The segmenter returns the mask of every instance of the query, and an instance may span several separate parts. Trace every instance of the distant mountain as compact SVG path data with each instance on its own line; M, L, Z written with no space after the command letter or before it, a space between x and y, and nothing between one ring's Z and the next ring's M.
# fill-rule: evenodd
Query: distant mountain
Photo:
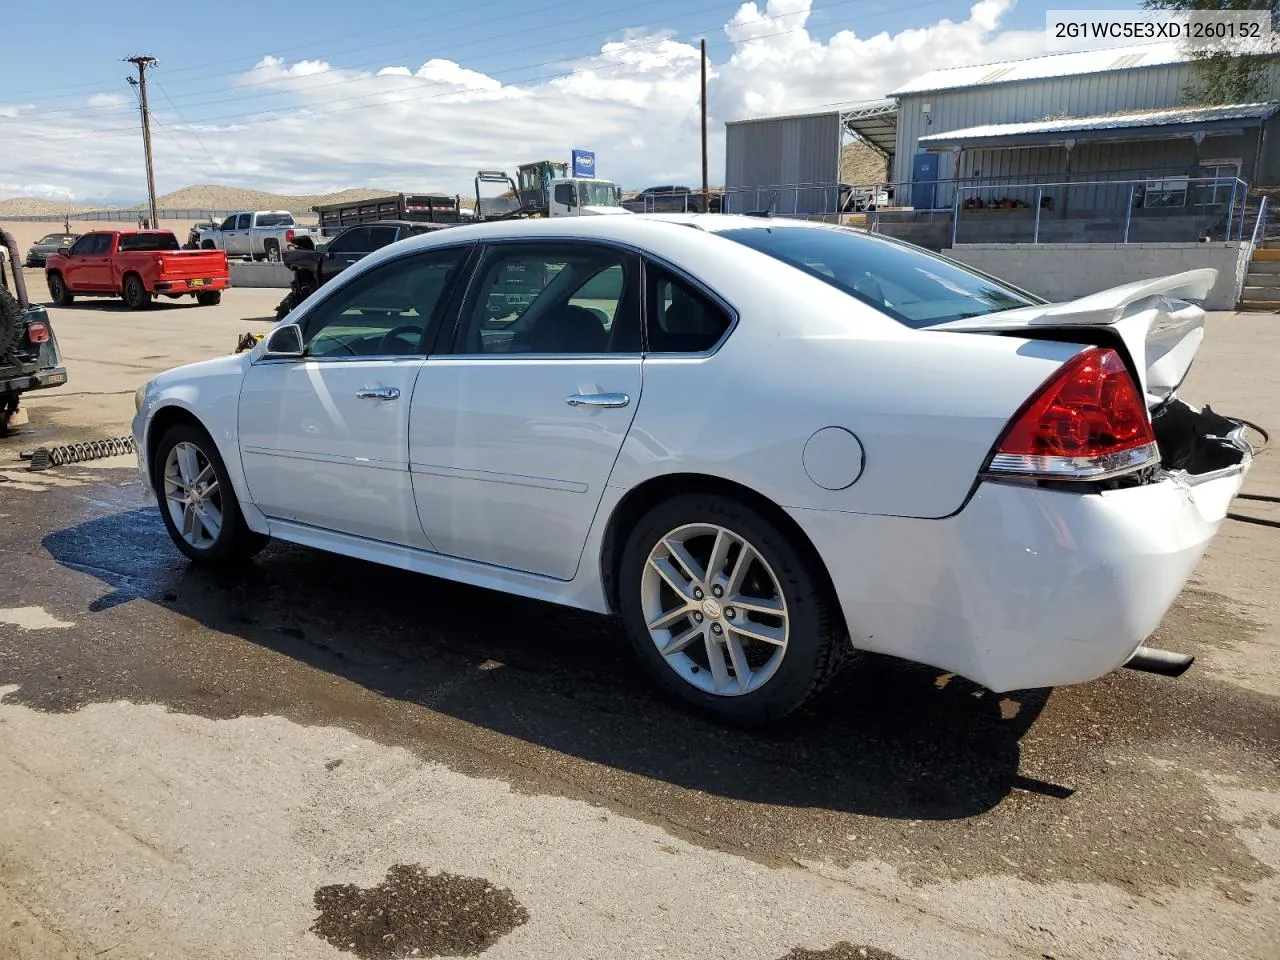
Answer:
M207 184L186 187L156 198L159 209L175 209L224 212L238 210L288 210L297 214L309 213L312 206L328 203L357 201L387 195L396 191L374 188L352 188L332 193L316 195L282 195L261 191ZM0 219L6 216L61 216L69 211L71 215L103 209L119 209L146 210L146 203L113 202L109 200L73 203L69 208L66 202L33 197L18 197L0 200Z

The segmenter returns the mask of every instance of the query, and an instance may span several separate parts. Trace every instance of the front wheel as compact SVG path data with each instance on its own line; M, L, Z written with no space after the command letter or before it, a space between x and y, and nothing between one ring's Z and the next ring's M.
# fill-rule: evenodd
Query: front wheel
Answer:
M165 526L178 549L193 561L212 564L232 563L250 558L266 546L267 538L250 530L245 523L224 463L211 437L202 429L192 424L183 423L170 428L160 440L153 466L153 484Z
M221 291L209 291L196 294L197 303L202 306L215 306L219 304L221 300Z
M135 274L130 274L124 280L122 295L126 306L132 310L140 310L150 307L152 300L152 295L146 289L140 277Z
M56 305L62 307L70 306L74 301L74 297L68 288L61 274L54 273L48 277L48 286L52 302Z
M721 495L678 496L651 509L635 526L625 545L619 572L622 616L639 657L657 681L669 692L700 711L725 721L756 725L779 719L803 705L836 674L851 649L822 571L779 525L746 504Z

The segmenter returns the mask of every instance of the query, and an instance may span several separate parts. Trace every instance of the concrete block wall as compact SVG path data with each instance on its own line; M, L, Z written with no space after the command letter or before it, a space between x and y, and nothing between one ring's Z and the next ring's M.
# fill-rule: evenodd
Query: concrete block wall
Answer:
M232 260L230 264L230 278L232 287L274 288L289 288L293 276L292 272L281 264L274 262L253 262Z
M1235 310L1249 257L1249 244L1240 242L1192 243L1157 243L960 244L942 251L944 255L969 265L1054 302L1067 301L1125 283L1151 279L1209 266L1218 270L1217 282L1202 306L1211 310Z

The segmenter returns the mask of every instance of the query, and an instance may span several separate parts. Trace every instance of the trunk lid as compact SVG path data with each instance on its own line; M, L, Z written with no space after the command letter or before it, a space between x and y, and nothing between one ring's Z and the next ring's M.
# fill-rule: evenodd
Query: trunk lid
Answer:
M1124 284L1068 302L1032 306L933 325L929 330L986 333L1015 333L1030 339L1066 339L1091 342L1089 330L1105 331L1096 341L1103 346L1123 346L1151 410L1171 399L1184 380L1203 339L1204 310L1192 301L1204 301L1217 280L1217 269L1203 268L1155 279Z

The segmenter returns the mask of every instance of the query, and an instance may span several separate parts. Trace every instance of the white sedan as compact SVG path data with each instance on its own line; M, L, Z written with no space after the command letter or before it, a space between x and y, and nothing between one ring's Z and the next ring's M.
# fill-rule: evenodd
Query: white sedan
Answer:
M962 675L996 691L1084 682L1124 665L1163 618L1215 533L1253 457L1241 424L1174 398L1203 336L1202 300L1216 278L1211 269L1135 284L1058 306L912 246L853 230L778 219L708 215L546 219L456 227L396 243L365 259L294 310L254 350L169 370L139 389L133 429L142 475L178 548L194 561L242 561L276 538L431 575L621 617L638 655L662 687L696 707L732 721L757 722L784 716L814 694L855 650L884 652Z

